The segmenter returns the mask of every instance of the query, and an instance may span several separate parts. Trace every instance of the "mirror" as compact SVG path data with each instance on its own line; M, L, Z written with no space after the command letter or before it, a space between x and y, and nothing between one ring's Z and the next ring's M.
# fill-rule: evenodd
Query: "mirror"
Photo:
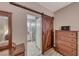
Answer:
M3 54L2 51L7 50L8 50L7 54L11 55L10 54L10 51L12 47L12 30L11 26L12 28L11 19L11 13L2 11L0 11L0 55L6 55L5 54L5 53Z
M5 45L7 46L9 41L8 40L8 17L2 16L0 16L0 47L6 46ZM3 48L1 48L1 49L2 49Z

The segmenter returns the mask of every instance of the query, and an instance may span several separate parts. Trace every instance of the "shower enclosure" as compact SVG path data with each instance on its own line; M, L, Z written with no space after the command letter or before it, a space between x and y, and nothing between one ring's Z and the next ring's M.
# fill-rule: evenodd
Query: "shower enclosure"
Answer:
M42 51L42 22L41 17L31 16L33 15L27 15L27 56L34 56L41 55Z

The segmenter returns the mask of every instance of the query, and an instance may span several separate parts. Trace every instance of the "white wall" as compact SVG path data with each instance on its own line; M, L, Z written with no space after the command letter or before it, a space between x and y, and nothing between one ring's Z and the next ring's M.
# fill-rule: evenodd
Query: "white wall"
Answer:
M38 11L47 15L52 16L50 17L54 16L53 12L52 12L46 8L40 5L36 2L27 2L29 3L25 2L17 2L17 3L25 6L31 9Z
M11 12L12 14L12 40L16 42L18 44L24 42L25 42L26 38L26 20L27 14L33 14L31 15L41 16L35 13L30 12L28 11L15 6L11 5L7 2L6 3L4 2L0 2L0 10L3 11ZM32 8L36 5L33 5L31 4L33 7ZM31 6L30 5L28 2L29 5L27 6ZM37 7L36 6L36 8L37 8ZM38 6L38 8L39 8L39 7ZM41 11L41 8L40 9ZM48 13L49 13L49 12L48 11Z
M71 30L74 30L79 31L79 3L74 3L60 10L55 13L55 29L60 29L61 26L67 25L71 26Z
M23 10L14 6L13 6L8 3L0 3L0 10L10 12L12 13L12 40L16 42L17 43L24 42L25 38L26 40L26 35L25 37L26 33L25 31L26 29L25 24L26 26L25 21L26 23L26 17L25 10Z
M55 13L55 17L54 22L55 20L54 28L55 26L55 30L59 30L61 26L71 26L71 30L75 31L73 30L78 31L79 31L79 3L72 3L72 4L56 12ZM78 46L79 47L79 43ZM77 49L79 50L79 48ZM79 38L79 35L78 36ZM79 42L79 39L78 40ZM78 51L78 53L79 53L79 52Z

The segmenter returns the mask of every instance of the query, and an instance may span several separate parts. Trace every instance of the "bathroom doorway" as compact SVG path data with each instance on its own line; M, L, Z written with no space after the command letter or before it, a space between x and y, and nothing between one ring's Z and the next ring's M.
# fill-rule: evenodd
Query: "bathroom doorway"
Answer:
M42 21L41 17L31 16L33 15L27 15L27 42L26 40L27 44L27 56L38 56L42 54Z

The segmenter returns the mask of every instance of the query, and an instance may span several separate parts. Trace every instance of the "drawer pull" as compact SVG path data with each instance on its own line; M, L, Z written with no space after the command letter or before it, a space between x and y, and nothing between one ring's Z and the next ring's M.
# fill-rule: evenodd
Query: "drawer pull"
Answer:
M73 35L72 33L71 35Z
M70 51L73 52L73 51L74 50Z
M71 46L73 46L72 44Z
M72 39L71 41L73 41Z
M70 51L73 53L76 51L72 50Z

